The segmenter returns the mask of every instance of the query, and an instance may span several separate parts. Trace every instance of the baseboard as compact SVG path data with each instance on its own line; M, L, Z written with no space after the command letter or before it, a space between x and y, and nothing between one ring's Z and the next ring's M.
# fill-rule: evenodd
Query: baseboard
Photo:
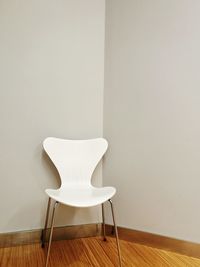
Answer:
M53 240L63 240L79 238L96 236L100 235L101 231L101 224L85 224L83 225L79 225L60 227L55 227L54 230L53 236ZM8 247L28 244L39 243L41 239L41 235L42 229L37 229L39 230L24 231L8 233L1 233L0 236L0 247ZM48 239L49 232L49 228L47 231L47 237Z
M179 253L185 255L200 258L200 244L195 243L187 241L180 240L173 238L163 236L145 232L141 231L118 227L119 237L122 240L137 243L148 246L152 247L166 250ZM79 238L88 237L92 237L101 235L102 226L101 222L97 224L88 224L71 226L59 227L54 228L53 240L63 240ZM0 234L0 247L8 247L20 245L31 244L40 242L41 234L41 229L37 230L25 231L9 233L4 233ZM106 225L106 234L113 237L113 228L111 225ZM49 234L49 228L47 234L47 239Z
M185 255L193 257L200 258L200 244L187 241L180 240L155 234L125 228L121 227L118 227L119 239L127 241L137 243L152 247L166 250L179 253ZM106 230L107 234L112 236L113 227L110 225L106 225Z

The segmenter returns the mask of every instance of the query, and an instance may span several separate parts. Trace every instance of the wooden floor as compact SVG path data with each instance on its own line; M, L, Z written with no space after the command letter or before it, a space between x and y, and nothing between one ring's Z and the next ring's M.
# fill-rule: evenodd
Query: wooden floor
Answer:
M85 267L89 266L102 267L111 267L118 266L118 261L115 240L114 238L108 238L107 242L102 241L100 238L83 238L74 240L60 241L53 242L52 247L49 267ZM200 259L192 258L174 253L124 241L120 241L123 259L123 266L126 267L132 266L136 267L145 267L149 266L156 267L200 267ZM45 252L38 243L33 245L29 245L7 248L0 248L0 267L43 267L45 262Z

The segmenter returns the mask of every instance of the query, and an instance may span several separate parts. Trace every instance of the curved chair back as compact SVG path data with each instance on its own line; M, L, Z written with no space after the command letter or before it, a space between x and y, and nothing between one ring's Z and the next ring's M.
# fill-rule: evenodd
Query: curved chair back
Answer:
M43 146L46 152L54 164L58 171L61 179L62 186L66 184L68 185L71 184L91 184L91 180L92 174L94 170L106 151L108 146L108 144L106 140L102 138L91 139L87 140L68 140L51 137L47 137L43 142Z

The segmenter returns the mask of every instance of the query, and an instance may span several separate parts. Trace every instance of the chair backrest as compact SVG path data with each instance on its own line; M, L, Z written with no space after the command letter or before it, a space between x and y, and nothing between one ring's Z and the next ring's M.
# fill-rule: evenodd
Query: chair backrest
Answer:
M46 152L54 164L58 171L60 175L62 186L66 184L91 184L91 180L92 174L98 163L101 159L106 151L107 150L108 144L106 140L102 138L91 139L87 140L68 140L51 137L47 137L43 142L43 146Z

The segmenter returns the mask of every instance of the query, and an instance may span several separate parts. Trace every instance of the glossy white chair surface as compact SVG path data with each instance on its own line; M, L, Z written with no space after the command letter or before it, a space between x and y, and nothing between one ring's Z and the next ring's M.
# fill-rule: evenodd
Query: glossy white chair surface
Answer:
M105 235L104 203L108 201L110 202L113 220L116 236L117 245L119 257L119 266L121 266L121 256L120 252L117 227L115 222L113 204L111 199L115 194L117 190L113 187L94 187L91 183L92 175L97 165L100 161L107 150L108 144L106 140L102 138L99 138L87 140L69 140L49 137L44 140L43 145L44 149L54 164L60 176L61 181L61 185L59 189L46 189L45 191L49 197L46 216L45 227L42 233L42 246L44 247L46 236L46 232L48 224L49 212L51 203L51 199L55 200L51 221L51 226L47 256L46 263L46 267L48 266L49 256L54 224L55 211L58 204L61 203L70 206L83 208L95 206L101 204L102 208L103 228L104 240L106 240Z
M76 207L89 207L98 205L104 202L113 197L116 191L115 187L105 187L99 188L92 186L91 181L92 175L94 170L104 154L106 152L108 145L106 140L102 138L93 139L89 140L67 140L50 137L43 142L44 149L49 156L57 169L60 175L61 181L61 187L55 190L53 189L46 189L45 191L49 197L63 204Z

